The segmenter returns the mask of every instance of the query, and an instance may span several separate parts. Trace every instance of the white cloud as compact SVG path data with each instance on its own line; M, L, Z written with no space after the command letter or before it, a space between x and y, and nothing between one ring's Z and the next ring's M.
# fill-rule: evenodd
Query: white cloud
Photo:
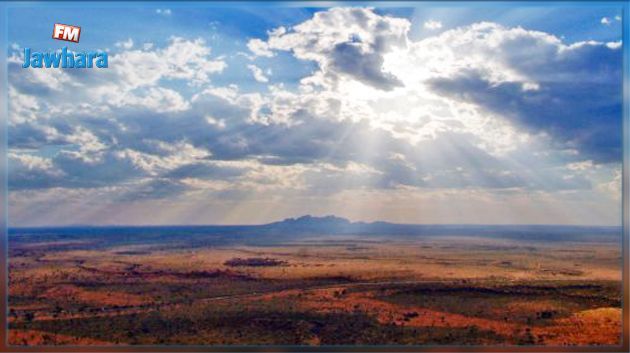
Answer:
M48 159L37 156L24 153L9 152L8 156L12 161L17 163L17 165L13 164L12 165L13 168L18 167L22 167L28 170L40 170L55 174L60 173L60 171L55 169L50 159Z
M115 45L117 47L124 48L122 49L128 50L132 48L134 44L133 40L130 38L125 41L121 42L116 42Z
M73 132L66 137L67 141L79 147L79 151L85 154L92 154L97 153L104 150L107 146L101 142L97 136L93 132L83 127L80 126L75 128Z
M319 65L320 71L304 80L313 84L331 87L338 84L340 80L356 80L385 91L400 85L399 79L390 73L383 70L384 54L394 48L404 48L407 44L407 34L412 24L406 19L378 15L369 9L353 8L334 8L329 10L315 13L313 18L287 30L283 27L270 31L266 42L251 40L249 44L256 43L255 47L266 51L273 50L291 51L296 58L315 62ZM335 23L343 23L343 26L331 25Z
M22 70L20 80L18 81L15 73L13 78L14 85L20 85L25 88L30 86L52 91L61 91L69 85L76 85L69 74L63 70ZM24 60L23 57L23 52L17 52L8 57L8 65L16 68L20 67Z
M14 86L10 86L9 89L9 103L11 114L11 123L16 124L36 121L41 113L40 104L37 98L33 96L24 94L19 94Z
M603 17L600 22L601 22L601 24L605 25L609 25L613 22L607 17Z
M165 9L156 9L156 13L160 15L166 16L170 16L172 13L173 12L169 9L167 8Z
M133 108L139 108L146 109L160 113L184 111L190 109L190 104L177 91L162 87L151 87L141 93L129 94L118 97L120 99L116 101L110 101L110 104L119 107L128 109Z
M208 124L216 126L220 129L224 129L226 127L226 123L224 119L218 119L211 116L206 116L206 120Z
M439 21L434 20L425 21L423 25L425 29L434 30L441 29L442 27L442 23Z
M177 79L186 80L191 84L197 85L209 82L210 75L223 71L227 66L226 61L210 58L211 50L205 43L204 39L187 40L180 37L170 37L168 46L152 50L130 50L111 56L110 63L112 70L119 78L113 82L117 84L127 84L131 87L137 87L154 84L161 79Z
M621 168L614 170L614 175L610 179L602 181L597 187L599 189L608 194L612 199L616 200L620 200L622 197L622 177Z
M273 57L274 53L270 50L268 44L260 39L256 38L257 39L252 39L248 41L247 46L250 51L256 56L267 57Z
M622 47L622 43L621 41L617 41L615 42L610 42L606 43L606 46L611 49L620 49Z
M256 81L263 83L268 82L269 80L265 75L265 74L262 69L254 65L247 65L247 67L252 73Z

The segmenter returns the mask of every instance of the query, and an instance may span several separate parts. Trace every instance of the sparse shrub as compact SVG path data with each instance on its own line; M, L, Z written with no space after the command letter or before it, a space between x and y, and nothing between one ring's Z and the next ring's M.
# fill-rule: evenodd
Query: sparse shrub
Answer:
M224 262L224 266L237 267L263 267L280 266L284 266L288 264L286 261L279 260L271 258L244 258L246 259L238 258L234 258Z

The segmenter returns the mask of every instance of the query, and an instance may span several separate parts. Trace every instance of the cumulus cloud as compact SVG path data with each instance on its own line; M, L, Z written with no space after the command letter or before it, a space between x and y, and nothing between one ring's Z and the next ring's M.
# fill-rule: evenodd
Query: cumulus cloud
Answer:
M9 175L12 190L33 189L49 188L53 186L56 180L64 177L65 173L54 166L51 160L28 154L22 153L10 152L8 155Z
M428 80L429 86L440 94L471 102L517 125L535 132L544 132L553 136L555 142L578 151L586 158L601 162L619 162L621 157L621 136L613 132L621 129L621 50L599 42L582 42L566 45L556 37L544 33L516 28L509 29L495 24L481 24L448 32L431 40L432 44L450 42L447 46L454 52L462 51L474 54L495 53L476 65ZM530 51L536 49L535 55Z
M251 71L253 75L255 80L262 83L268 82L269 80L265 75L262 69L254 65L247 65L247 68Z
M141 93L132 95L121 96L119 100L111 101L112 105L129 109L137 108L148 109L159 113L168 112L173 112L187 110L190 105L177 91L162 87L149 87Z
M16 112L9 124L18 124L21 115L25 119L28 114L36 114L33 110L36 105L39 120L53 113L57 115L75 114L84 110L87 115L102 115L112 108L126 106L143 107L157 111L175 111L185 109L188 104L180 93L168 87L162 87L166 81L182 81L191 87L210 83L210 77L223 71L227 65L225 61L211 57L211 50L202 39L190 40L172 36L165 47L142 49L125 48L121 43L121 52L109 56L110 69L75 72L67 70L22 70L20 66L21 59L18 53L14 53L9 60L9 75L16 98L12 108ZM28 110L24 110L25 104L29 104ZM28 101L37 100L37 104Z
M406 46L410 22L405 19L377 15L373 11L359 8L334 8L328 11L317 12L312 18L288 30L282 27L270 32L267 41L263 42L259 39L250 40L248 46L261 54L269 55L271 50L291 51L296 58L317 62L321 71L310 80L324 86L335 85L337 81L347 78L353 79L383 90L389 90L401 85L400 79L383 70L383 54L395 47L402 47ZM338 26L341 22L345 26Z
M256 38L257 39L252 39L248 41L247 46L250 51L256 56L267 57L273 57L274 53L269 48L268 44L260 39Z
M91 72L80 75L62 70L20 70L18 57L13 56L10 65L11 87L10 92L12 96L9 143L13 149L27 149L36 151L48 146L60 150L51 157L40 157L30 154L15 155L13 159L18 167L12 175L12 184L23 185L28 179L22 175L26 170L33 174L45 175L48 179L40 184L50 187L100 187L104 185L121 183L136 178L159 174L158 167L168 165L170 169L177 166L177 151L154 147L184 143L186 136L174 131L177 137L159 136L152 140L150 132L135 123L131 116L150 118L152 114L173 114L191 109L189 100L176 90L161 86L164 81L180 80L195 85L208 82L211 75L222 71L225 66L224 61L210 59L210 50L201 39L189 40L173 37L166 47L149 50L132 49L129 41L120 45L122 51L110 57L111 69L104 72ZM19 167L26 157L43 159L56 172L52 174L45 170ZM66 90L57 90L57 85L72 85L84 88L71 93ZM36 85L39 80L44 80L48 85L35 91L31 87ZM164 126L169 125L167 121L157 119ZM45 72L49 79L40 76L40 72Z
M166 47L153 50L133 50L125 51L117 55L112 55L110 62L111 71L114 76L111 81L118 85L127 85L132 88L156 84L161 79L177 79L186 80L192 84L198 85L209 82L210 75L223 71L227 65L225 61L216 59L210 59L211 50L202 39L189 40L179 37L171 37Z
M431 20L424 22L423 26L425 27L423 28L430 30L434 30L441 29L442 27L442 23L439 21L434 20Z

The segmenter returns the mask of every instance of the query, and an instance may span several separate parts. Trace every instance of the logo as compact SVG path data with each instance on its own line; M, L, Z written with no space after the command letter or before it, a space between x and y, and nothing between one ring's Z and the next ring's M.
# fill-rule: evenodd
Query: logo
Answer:
M54 25L52 38L54 39L72 42L78 43L80 38L81 31L81 27L62 24L55 23Z
M39 52L33 51L29 48L24 48L24 61L22 68L94 68L108 68L108 57L106 52L89 51L87 52L77 52L69 51L65 45L62 49L52 52ZM81 27L55 23L53 29L53 33L52 38L54 39L78 43L81 35Z
M95 67L100 68L107 68L108 66L107 53L103 52L82 52L76 53L68 52L67 47L63 47L60 52L48 52L50 53L35 52L31 53L31 48L24 48L24 62L22 66L23 68L27 68L30 66L34 68L91 68Z

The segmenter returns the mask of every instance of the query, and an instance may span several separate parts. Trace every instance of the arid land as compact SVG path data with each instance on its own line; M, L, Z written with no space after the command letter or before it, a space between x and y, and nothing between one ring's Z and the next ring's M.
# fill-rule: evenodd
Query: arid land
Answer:
M204 235L195 235L195 241L182 237L152 238L143 242L140 234L131 241L110 240L87 235L64 237L41 234L34 236L24 235L10 242L9 339L12 345L160 345L164 344L211 345L618 345L621 333L621 248L619 242L569 238L551 241L463 235L403 236L369 235L301 235L292 240L264 241L199 241Z

